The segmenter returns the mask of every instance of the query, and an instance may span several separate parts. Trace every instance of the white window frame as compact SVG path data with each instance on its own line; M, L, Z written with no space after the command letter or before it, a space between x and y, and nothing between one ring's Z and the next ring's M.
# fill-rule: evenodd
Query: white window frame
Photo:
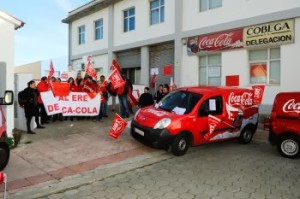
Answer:
M211 54L213 55L209 55L201 56L199 58L199 85L220 85L222 84L221 80L222 76L222 58L221 54ZM221 63L217 64L209 64L208 61L210 56L216 56L216 55L220 56ZM219 78L219 84L211 84L209 79L211 78ZM205 69L206 74L205 75L205 81L202 80L200 73L201 73L201 69ZM200 59L202 59L205 58L205 65L203 66L201 66L201 62Z
M216 7L210 7L212 6L212 2L215 1L219 1L217 0L199 0L199 10L200 12L204 12L210 10L218 8L221 8L223 4L223 0L221 0L221 4ZM202 7L201 4L202 6L205 2L206 6L207 7ZM201 3L202 2L204 3Z
M95 26L95 40L99 40L103 39L103 19L100 19L94 22ZM97 37L98 35L97 33L99 32L99 38ZM98 25L99 22L99 27Z
M249 74L250 84L259 84L276 85L280 85L281 81L281 72L280 74L281 68L281 49L280 47L276 47L274 48L267 48L263 49L251 50L248 51L249 57ZM260 64L265 64L266 66L266 77L265 81L252 81L251 72L251 66L255 65L259 65ZM270 71L271 71L271 62L279 62L279 72L278 70L279 77L278 81L274 82L272 82ZM250 53L254 51L258 51L259 50L266 50L267 52L267 57L266 59L250 60ZM271 58L271 50L277 50L279 49L280 55L279 53L279 58Z
M154 25L156 24L163 23L165 19L165 0L151 0L149 4L150 6L150 25ZM158 14L158 21L153 21L152 18L153 20L153 15L156 15L154 14ZM158 6L153 8L151 8L151 4L155 2L158 2Z
M125 32L127 32L135 30L135 7L132 7L128 9L123 11L123 15L124 19L123 20L124 25L123 30ZM131 22L130 24L131 20L134 20L134 24L133 27L130 26ZM134 14L130 15L130 10L132 10L133 8ZM127 26L127 30L126 28Z
M80 45L85 44L85 25L81 25L83 26L79 26L78 29L78 44Z

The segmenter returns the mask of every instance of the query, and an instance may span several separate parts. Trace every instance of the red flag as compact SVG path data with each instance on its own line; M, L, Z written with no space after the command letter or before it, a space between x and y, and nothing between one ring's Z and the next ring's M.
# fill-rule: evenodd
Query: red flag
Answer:
M170 92L174 90L175 89L175 85L173 79L173 77L171 77L170 80Z
M54 68L52 60L50 62L50 66L49 71L48 78L51 78L54 74L55 71Z
M110 68L112 70L116 69L120 72L121 72L121 68L118 62L114 59L113 58L112 64Z
M118 88L124 85L125 83L124 79L121 76L118 70L114 69L114 71L112 72L108 78L111 82L114 89Z
M4 182L5 174L2 172L0 172L0 184Z
M253 85L252 88L254 91L253 103L254 105L258 105L261 104L264 92L265 86L266 85Z
M138 103L138 99L136 99L132 93L133 92L129 92L128 95L128 100L131 105L132 106L136 106Z
M150 85L151 88L155 88L155 84L157 79L157 75L155 72L152 76L151 80Z
M69 83L53 82L52 85L52 89L54 96L68 96L70 92L70 85Z
M91 56L88 56L87 61L86 74L96 79L97 79L97 74L95 70L92 66L91 61Z
M118 139L118 138L126 127L127 125L127 121L125 120L117 114L115 114L113 122L111 129L109 133L109 136L114 139Z

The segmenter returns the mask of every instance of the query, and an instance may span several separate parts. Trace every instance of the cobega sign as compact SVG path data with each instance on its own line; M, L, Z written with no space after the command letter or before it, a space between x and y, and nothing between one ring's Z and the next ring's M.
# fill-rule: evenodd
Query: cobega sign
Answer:
M205 35L201 35L193 37L188 37L187 47L187 51L188 55L199 55L217 51L228 50L239 48L244 48L259 47L267 45L278 45L290 43L294 43L294 19L287 19L289 20L284 20L262 24L235 30L226 31Z
M244 34L243 32L244 38L243 37L244 42L244 47L252 47L268 45L277 45L282 44L293 43L294 41L294 20L292 19L288 19L290 20L285 20L268 23L253 26L245 28L244 29Z

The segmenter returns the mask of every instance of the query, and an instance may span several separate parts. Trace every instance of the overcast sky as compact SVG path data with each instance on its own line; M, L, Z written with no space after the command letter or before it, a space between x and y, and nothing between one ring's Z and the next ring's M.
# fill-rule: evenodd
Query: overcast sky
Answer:
M8 13L26 23L24 26L15 32L15 58L14 56L15 66L17 66L33 62L54 59L59 57L68 56L68 25L60 21L68 16L68 12L91 1L92 0L0 0L0 9Z

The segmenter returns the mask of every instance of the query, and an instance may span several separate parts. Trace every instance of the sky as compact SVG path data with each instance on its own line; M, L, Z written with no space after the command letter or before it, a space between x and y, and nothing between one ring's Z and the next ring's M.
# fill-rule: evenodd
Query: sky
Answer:
M49 60L61 57L68 56L68 25L61 21L68 16L68 12L77 8L91 1L92 0L0 0L0 9L26 23L23 27L15 31L15 53L14 58L15 66L26 64L38 61Z

